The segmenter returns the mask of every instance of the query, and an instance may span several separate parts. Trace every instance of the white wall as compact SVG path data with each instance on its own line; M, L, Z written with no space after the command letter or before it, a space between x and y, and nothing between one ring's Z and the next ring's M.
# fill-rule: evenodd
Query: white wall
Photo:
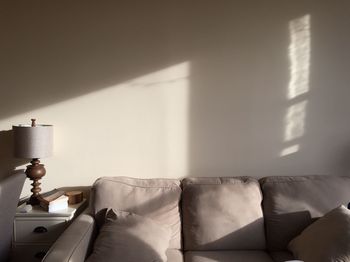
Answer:
M26 161L11 158L11 124L28 123L33 116L41 123L53 124L55 128L55 151L53 157L41 160L47 166L47 174L43 180L43 190L62 186L89 185L99 176L122 175L141 177L167 177L249 175L253 176L319 174L348 175L350 164L350 125L348 119L350 114L349 57L350 36L348 32L350 2L344 0L328 1L202 1L84 1L3 1L0 5L0 31L3 39L0 44L0 174L5 177L13 167L21 167ZM29 192L29 180L22 194Z

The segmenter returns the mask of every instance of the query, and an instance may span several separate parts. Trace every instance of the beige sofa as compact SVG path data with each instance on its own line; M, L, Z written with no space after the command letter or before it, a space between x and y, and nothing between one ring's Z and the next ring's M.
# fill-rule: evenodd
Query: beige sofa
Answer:
M350 199L350 177L324 176L293 176L288 177L267 177L259 180L249 177L195 178L186 178L182 180L164 179L137 179L122 177L106 177L98 179L93 185L91 195L90 210L79 216L55 243L44 258L45 262L62 261L68 261L73 262L84 261L89 255L106 209L111 208L128 211L151 218L161 223L171 226L172 236L167 254L168 262L236 262L280 262L294 259L291 253L287 251L288 243L316 219L341 204L347 205Z
M10 258L11 244L13 232L13 227L12 227L15 214L20 195L26 176L23 170L17 170L12 174L4 179L0 180L0 262L6 261Z

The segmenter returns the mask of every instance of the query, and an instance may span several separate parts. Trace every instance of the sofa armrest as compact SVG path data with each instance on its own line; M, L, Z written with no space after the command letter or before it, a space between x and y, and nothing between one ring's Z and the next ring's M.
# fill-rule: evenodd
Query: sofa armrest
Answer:
M72 223L62 234L51 247L42 261L49 262L83 262L88 254L94 240L96 230L95 227L95 221L93 217L87 213L83 213L75 219Z

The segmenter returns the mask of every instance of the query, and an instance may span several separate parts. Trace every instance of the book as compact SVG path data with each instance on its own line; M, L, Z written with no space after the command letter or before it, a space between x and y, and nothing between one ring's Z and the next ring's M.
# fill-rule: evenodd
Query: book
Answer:
M65 194L65 192L61 190L55 189L52 190L43 194L41 194L38 196L38 200L41 202L45 203L47 205L51 202L57 199L63 195Z
M45 198L50 197L49 202L50 200L51 199L55 199L64 194L65 194L65 192L61 190L55 189L52 190L41 194L39 194L38 199L42 198L47 199ZM25 203L28 203L29 199L29 196L25 196L19 200L18 206L19 206Z
M60 210L69 208L68 207L68 197L64 195L61 195L61 196L49 202L47 201L40 201L40 205L42 208L50 213L50 212L54 212Z

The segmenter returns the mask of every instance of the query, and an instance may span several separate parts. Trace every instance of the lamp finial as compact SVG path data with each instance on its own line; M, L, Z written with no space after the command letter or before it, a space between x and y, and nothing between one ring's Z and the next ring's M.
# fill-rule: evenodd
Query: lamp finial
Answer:
M36 119L32 118L34 119L31 119L32 123L31 124L32 127L36 127Z

